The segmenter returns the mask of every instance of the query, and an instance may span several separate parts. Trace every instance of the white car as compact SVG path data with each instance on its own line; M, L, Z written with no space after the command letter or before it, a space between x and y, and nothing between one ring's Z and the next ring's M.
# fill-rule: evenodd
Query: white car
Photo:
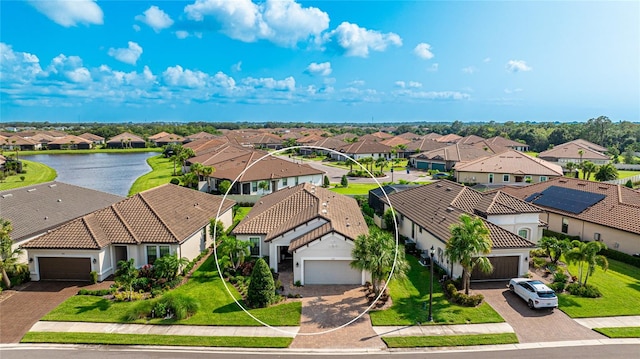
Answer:
M510 280L508 287L510 290L525 300L531 309L542 308L549 308L553 309L558 307L558 298L553 290L539 280L532 280L525 278L514 278Z

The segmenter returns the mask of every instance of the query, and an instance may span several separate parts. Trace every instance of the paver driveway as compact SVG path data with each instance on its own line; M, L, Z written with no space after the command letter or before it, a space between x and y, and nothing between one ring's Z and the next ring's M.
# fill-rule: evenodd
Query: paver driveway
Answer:
M539 309L535 310L529 309L525 301L514 293L510 292L506 286L507 282L493 282L489 283L473 283L472 288L475 293L482 293L486 300L505 320L514 330L520 342L524 343L558 341L575 340L602 339L607 338L579 324L560 310Z
M95 289L108 288L112 282L107 281L93 285L86 282L70 282L43 281L39 282L30 282L15 290L4 291L0 297L0 343L17 343L32 326L43 316L52 310L69 297L75 295L79 288Z

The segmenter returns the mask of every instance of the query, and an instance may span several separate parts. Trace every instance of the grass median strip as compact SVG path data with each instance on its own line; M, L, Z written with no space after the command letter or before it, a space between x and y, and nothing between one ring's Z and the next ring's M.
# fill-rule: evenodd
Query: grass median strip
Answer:
M226 337L190 336L168 335L159 335L100 333L79 333L57 332L28 332L21 340L22 343L54 343L77 344L98 344L121 345L151 345L184 346L225 347L275 348L287 348L292 342L293 338L269 337Z
M433 347L448 347L461 346L484 345L509 344L518 343L518 339L514 333L502 333L498 334L459 335L435 336L382 337L382 339L389 348Z
M602 334L610 338L640 338L640 327L610 327L608 328L594 328L593 330Z

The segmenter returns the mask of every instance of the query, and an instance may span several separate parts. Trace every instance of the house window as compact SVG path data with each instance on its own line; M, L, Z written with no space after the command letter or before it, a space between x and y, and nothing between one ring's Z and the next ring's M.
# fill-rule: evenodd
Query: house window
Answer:
M494 181L494 174L489 174L488 177L488 181L489 183L493 183Z
M594 233L594 240L597 241L601 241L601 237L600 233Z
M161 245L159 246L146 246L147 263L152 264L159 258L170 254L170 246Z
M287 178L283 178L282 182L283 186L287 186Z
M297 186L299 183L299 178L297 177L295 177L295 185Z
M518 235L523 238L528 239L529 237L529 229L521 229L518 231Z
M252 256L259 256L260 254L260 238L258 237L250 237L249 240L251 245L250 250L251 257Z
M255 182L251 182L252 188L252 192L257 192L258 187L257 186L257 182L253 181Z
M508 174L504 174L503 177L503 182L509 182L510 180L510 176Z
M569 223L568 218L562 218L562 227L561 229L562 233L568 233L568 227Z
M415 239L415 224L412 223L412 232L411 237Z
M540 176L540 182L548 181L546 180L548 179L547 176Z

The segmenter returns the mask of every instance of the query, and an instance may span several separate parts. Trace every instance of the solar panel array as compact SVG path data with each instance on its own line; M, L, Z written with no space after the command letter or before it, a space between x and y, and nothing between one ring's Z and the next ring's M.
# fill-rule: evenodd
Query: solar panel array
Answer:
M577 214L581 213L588 208L603 200L606 196L602 194L583 191L555 186L551 186L540 193L535 193L526 198L525 201L538 205L547 207L571 213Z

